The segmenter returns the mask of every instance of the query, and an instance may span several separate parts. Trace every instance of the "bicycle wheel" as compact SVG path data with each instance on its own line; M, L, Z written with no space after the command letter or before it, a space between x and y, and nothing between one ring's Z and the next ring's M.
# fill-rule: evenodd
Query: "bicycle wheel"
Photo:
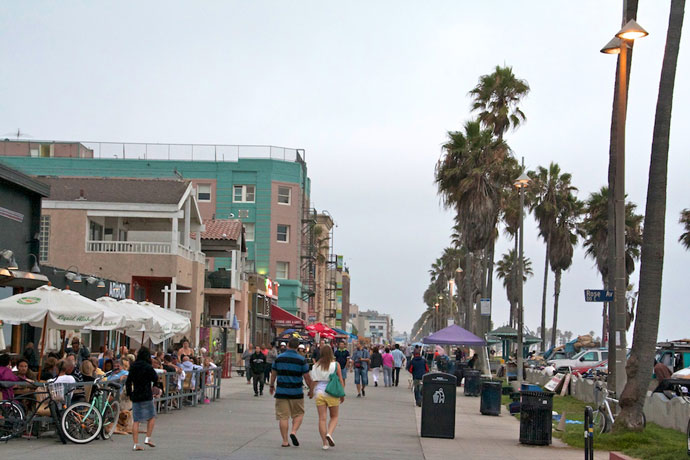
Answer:
M4 401L0 401L0 441L7 441L13 437L19 435L25 426L25 414L23 408L18 404L12 401L2 400Z
M62 428L61 423L61 417L60 417L62 405L58 406L58 404L54 401L50 401L48 405L50 412L51 416L54 420L56 433L63 445L67 443L67 439Z
M106 406L103 412L102 416L103 422L103 426L101 432L101 437L106 440L110 438L116 428L120 412L120 405L118 401L114 401L107 406Z
M85 402L77 402L66 409L62 416L61 426L66 437L71 441L78 444L84 444L89 442L96 438L99 434L103 425L101 415L96 408Z
M593 427L594 433L601 434L604 432L605 420L604 422L605 416L600 409L593 412Z

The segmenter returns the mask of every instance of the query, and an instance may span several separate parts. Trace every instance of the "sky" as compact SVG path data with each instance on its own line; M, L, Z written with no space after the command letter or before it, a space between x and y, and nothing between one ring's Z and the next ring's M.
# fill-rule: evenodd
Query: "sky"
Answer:
M606 183L611 109L616 58L598 52L621 27L622 0L593 0L576 2L514 1L269 1L65 2L14 1L0 3L0 135L20 129L36 139L219 144L265 144L305 149L312 186L312 204L335 217L335 251L344 255L352 277L351 302L393 315L395 329L408 331L424 309L422 295L429 282L428 268L450 242L453 215L441 207L434 181L434 169L448 130L458 130L472 117L468 92L497 65L511 65L516 76L528 81L532 91L522 104L528 122L505 138L529 169L554 161L570 174L582 200ZM689 337L687 314L687 266L690 256L677 241L682 229L678 221L680 210L690 207L687 173L690 168L686 127L690 121L690 68L687 30L682 40L676 80L669 160L666 246L659 339ZM651 34L635 44L628 109L626 185L629 199L644 210L654 115L669 12L669 0L641 0L637 20ZM558 327L581 334L601 329L601 304L584 303L583 289L600 287L600 276L580 246L575 252L572 268L563 275ZM545 248L530 217L525 222L525 253L532 261L535 274L525 285L525 325L534 330L539 325ZM500 280L494 282L493 321L498 326L508 321L508 304ZM512 244L503 235L496 248L497 260ZM551 324L553 277L550 273L547 324ZM637 285L637 270L631 280Z

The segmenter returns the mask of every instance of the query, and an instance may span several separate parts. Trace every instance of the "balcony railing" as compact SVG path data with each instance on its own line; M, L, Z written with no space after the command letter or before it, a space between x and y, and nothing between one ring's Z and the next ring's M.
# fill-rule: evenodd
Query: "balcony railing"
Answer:
M171 243L161 242L149 242L127 241L87 241L87 252L104 252L140 254L171 254Z

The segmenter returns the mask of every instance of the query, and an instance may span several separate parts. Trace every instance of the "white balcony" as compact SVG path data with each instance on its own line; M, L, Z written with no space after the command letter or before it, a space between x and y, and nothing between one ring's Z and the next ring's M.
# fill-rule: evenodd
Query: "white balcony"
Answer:
M87 252L108 253L148 254L172 254L172 244L165 242L122 241L90 241L87 241Z

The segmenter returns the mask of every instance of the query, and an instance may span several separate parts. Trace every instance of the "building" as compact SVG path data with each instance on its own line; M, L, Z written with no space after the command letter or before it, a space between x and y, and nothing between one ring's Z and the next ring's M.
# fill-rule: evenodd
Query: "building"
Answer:
M353 323L358 331L358 336L370 339L372 344L388 344L392 343L392 320L389 314L382 314L374 310L368 310L364 311L359 311L354 318Z
M50 187L50 195L44 199L40 237L40 262L54 271L68 277L86 279L107 279L120 284L125 291L129 285L129 293L120 291L116 297L128 297L138 301L147 300L191 317L194 343L199 343L198 335L204 308L204 271L205 257L201 250L201 238L197 237L204 229L192 182L176 179L141 179L78 177L39 177L40 181Z
M38 263L40 256L39 236L43 230L41 224L41 200L51 192L49 186L0 163L0 298L5 298L18 293L33 289L47 283L48 279L42 274ZM28 325L19 326L3 325L0 321L0 351L7 347L14 353L19 353L27 342L37 342L41 331Z
M202 220L237 218L244 224L247 251L246 270L276 280L280 285L279 306L305 320L314 299L313 283L305 283L314 273L314 249L308 246L313 240L304 229L313 229L311 210L309 206L310 183L303 151L299 150L265 146L193 145L102 143L5 140L0 143L0 161L28 174L48 176L134 177L143 178L185 179L191 182L196 191L198 207ZM212 271L230 266L231 259L217 257L208 268Z

